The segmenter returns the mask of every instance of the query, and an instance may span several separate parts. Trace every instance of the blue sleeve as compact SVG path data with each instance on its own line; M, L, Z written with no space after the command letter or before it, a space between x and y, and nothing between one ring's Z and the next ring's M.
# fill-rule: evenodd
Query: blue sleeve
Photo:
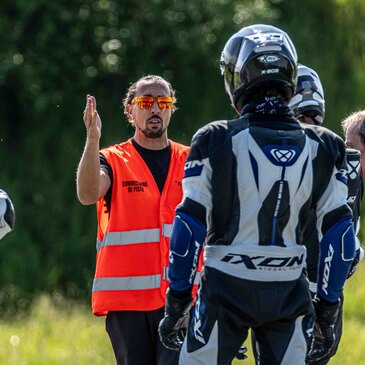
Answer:
M195 218L184 212L178 212L174 220L170 244L169 269L168 274L170 282L170 288L176 291L185 291L192 288L194 281L201 251L206 235L206 226Z
M340 297L350 268L355 255L355 237L351 218L346 218L337 223L325 232L320 243L320 252L318 276L318 294L323 298L330 302L334 302Z

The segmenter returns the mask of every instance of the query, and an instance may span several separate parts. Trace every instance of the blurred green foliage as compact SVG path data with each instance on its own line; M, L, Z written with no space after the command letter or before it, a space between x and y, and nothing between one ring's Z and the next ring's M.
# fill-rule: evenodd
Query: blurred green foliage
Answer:
M94 269L96 220L94 207L84 207L76 200L75 173L83 148L85 136L82 114L87 92L95 96L103 123L102 147L130 138L133 132L123 115L121 101L129 84L145 74L159 74L170 80L177 91L179 109L172 119L169 135L172 139L188 144L194 132L202 125L214 119L232 118L235 114L226 97L218 65L221 51L229 36L242 27L254 23L269 23L280 27L288 32L296 45L300 62L317 70L325 87L327 126L340 133L339 121L351 112L363 107L365 71L364 65L365 5L361 0L346 1L334 0L270 0L84 0L1 0L0 5L0 142L1 165L0 186L7 190L16 207L17 218L15 230L0 243L0 310L12 302L24 307L37 292L60 292L69 297L84 298L89 295Z

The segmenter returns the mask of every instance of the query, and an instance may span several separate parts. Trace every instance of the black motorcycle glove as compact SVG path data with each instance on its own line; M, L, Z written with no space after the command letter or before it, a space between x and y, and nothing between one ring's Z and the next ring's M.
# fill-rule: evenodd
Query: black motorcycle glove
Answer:
M163 345L170 350L179 351L181 348L185 338L189 319L189 313L192 303L192 297L191 292L181 298L174 295L169 288L166 295L165 312L165 316L160 322L158 330L160 339Z
M332 303L329 302L316 296L313 301L315 312L315 317L312 342L310 350L307 356L308 363L319 361L324 358L330 353L335 342L334 325L339 314L340 302Z

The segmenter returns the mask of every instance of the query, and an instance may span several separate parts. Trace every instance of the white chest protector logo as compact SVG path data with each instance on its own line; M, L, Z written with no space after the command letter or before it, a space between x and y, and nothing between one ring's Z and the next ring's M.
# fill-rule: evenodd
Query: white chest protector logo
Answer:
M280 166L290 166L294 164L297 160L300 155L301 149L297 146L285 146L271 145L267 145L262 149L265 154L270 161L275 165Z
M290 161L295 157L295 151L293 150L286 150L278 149L275 149L271 150L271 153L276 160L281 163L287 164Z
M348 177L351 179L356 179L357 175L358 176L360 168L360 161L349 161L347 162L348 172Z

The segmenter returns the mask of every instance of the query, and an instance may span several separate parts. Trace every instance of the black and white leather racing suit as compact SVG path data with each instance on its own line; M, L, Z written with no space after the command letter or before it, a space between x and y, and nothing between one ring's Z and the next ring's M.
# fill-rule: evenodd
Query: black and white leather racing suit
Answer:
M351 211L347 204L347 174L344 143L336 134L322 127L301 125L289 115L248 113L235 120L214 122L200 129L193 138L183 181L184 197L176 212L188 226L190 221L201 222L201 227L207 227L204 248L204 269L196 304L191 316L187 336L181 351L180 364L229 364L246 338L250 327L255 335L257 360L262 364L303 365L307 349L303 320L312 308L308 282L305 275L306 249L303 235L310 212L315 212L321 249L318 282L318 293L327 300L334 301L340 297L354 254L354 233L352 228ZM170 267L170 288L185 291L197 260L194 255L174 253L178 240L173 230ZM196 244L192 228L192 242Z

